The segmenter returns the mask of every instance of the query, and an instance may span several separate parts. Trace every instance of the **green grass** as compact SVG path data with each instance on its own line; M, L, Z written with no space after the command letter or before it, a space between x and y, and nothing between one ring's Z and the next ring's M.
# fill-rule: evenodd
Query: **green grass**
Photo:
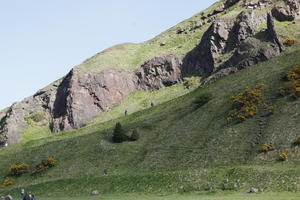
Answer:
M180 83L173 86L165 88L163 88L157 91L146 92L144 91L138 91L133 93L128 96L121 102L117 104L110 110L106 112L101 114L89 123L89 126L95 124L104 122L119 118L123 116L124 116L124 111L127 110L129 114L130 113L134 113L151 107L151 102L153 102L155 106L171 100L188 93L192 91L192 89L186 89L183 84L184 83Z
M278 57L271 60L241 71L218 81L214 84L197 89L185 95L147 109L136 112L128 116L122 116L116 119L123 109L122 104L112 110L113 117L103 115L106 122L98 123L96 121L81 129L63 132L43 138L45 135L33 140L35 134L27 132L28 142L0 150L0 177L7 177L7 168L13 164L23 162L30 164L32 169L42 158L52 156L58 159L58 166L38 177L27 175L17 178L15 185L0 191L0 195L10 190L15 193L19 188L24 186L34 192L41 195L48 191L45 195L77 196L83 193L88 195L91 190L98 188L107 194L139 192L150 193L175 193L180 192L180 186L185 186L187 191L203 190L212 183L221 190L223 182L229 176L231 181L224 189L231 188L238 179L245 181L242 190L247 189L253 185L264 188L268 191L299 191L299 179L297 179L299 172L299 147L291 147L290 145L298 133L299 125L299 101L291 101L285 98L276 99L274 103L277 108L275 114L269 118L268 124L264 130L258 145L252 147L251 143L256 136L259 129L257 116L239 124L227 124L226 117L231 107L229 97L238 93L241 89L263 82L269 85L267 96L275 95L281 83L280 74L300 62L300 53L298 46L294 46ZM141 137L137 142L125 142L121 144L112 144L109 139L112 133L112 129L117 121L121 122L128 134L137 127ZM213 94L213 99L199 109L195 109L194 100L200 95L207 92ZM143 97L137 104L136 108L143 109L143 105L147 106L149 102L143 103L149 96L145 93L137 93L123 102L129 106L134 103L133 99L138 99L135 95ZM267 154L260 154L258 151L263 143L274 143L278 150ZM277 162L280 151L288 148L290 150L288 162ZM164 90L166 95L175 90L173 98L182 92L182 86L178 85ZM163 102L163 97L157 93L150 94L150 99L154 97ZM102 177L103 168L109 168L110 177ZM168 187L169 183L175 185Z
M299 193L264 193L256 194L234 193L228 193L208 192L203 193L182 194L170 195L156 195L134 194L130 194L102 195L98 197L83 197L61 198L55 198L58 200L96 200L100 199L115 200L168 200L297 200L300 195ZM42 200L49 200L52 198L39 198Z

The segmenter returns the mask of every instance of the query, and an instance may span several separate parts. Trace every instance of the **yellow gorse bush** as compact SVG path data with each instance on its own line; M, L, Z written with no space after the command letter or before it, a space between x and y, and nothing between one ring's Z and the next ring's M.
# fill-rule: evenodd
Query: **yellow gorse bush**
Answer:
M14 165L10 166L9 171L11 175L16 176L21 176L23 174L27 173L29 169L29 165L25 163L22 163L18 165Z
M279 88L281 96L288 96L290 95L295 98L299 98L300 96L300 66L294 66L293 69L285 73L283 78L286 82Z
M252 89L248 88L244 89L242 92L235 96L231 97L231 99L230 99L233 104L234 109L232 110L227 118L228 121L236 120L241 121L243 121L247 119L252 117L258 113L260 108L262 107L266 107L266 105L264 95L264 91L267 85L263 84L257 84L255 88Z
M289 46L290 46L294 45L298 43L298 40L295 38L287 38L286 40L285 38L284 45Z
M14 183L14 179L6 178L3 183L4 186L8 186L13 184Z
M282 161L286 161L288 157L288 151L286 150L280 154L280 160Z
M45 166L49 167L49 168L53 167L57 164L57 160L52 157L48 157L48 158L43 159L41 163Z
M0 186L5 187L7 187L14 184L15 181L13 180L15 179L7 178L2 182L4 183Z
M267 144L263 145L261 149L263 152L267 152L275 150L275 147L271 144Z

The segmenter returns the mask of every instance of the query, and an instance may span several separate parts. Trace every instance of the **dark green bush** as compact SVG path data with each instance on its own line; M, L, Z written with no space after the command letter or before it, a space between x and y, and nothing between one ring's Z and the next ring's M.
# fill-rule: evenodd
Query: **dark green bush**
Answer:
M49 158L44 158L40 163L36 165L35 169L32 171L32 175L40 174L41 173L46 171L51 168L52 168L57 165L57 161L56 159L52 157L47 157Z
M130 141L137 141L140 137L140 136L137 130L136 129L132 131L132 134L130 138Z
M203 93L205 94L202 94L196 98L194 102L193 102L196 108L197 109L201 107L207 103L213 98L212 94L208 93Z
M113 134L112 139L113 142L117 143L121 143L127 140L128 140L128 138L124 131L120 122L116 123Z

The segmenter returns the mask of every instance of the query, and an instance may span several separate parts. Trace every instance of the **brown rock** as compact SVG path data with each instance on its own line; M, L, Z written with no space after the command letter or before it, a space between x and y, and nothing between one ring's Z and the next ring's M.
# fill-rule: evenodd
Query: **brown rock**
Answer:
M69 74L61 80L56 82L50 87L39 91L34 95L25 99L22 101L13 105L7 113L1 113L0 126L0 145L5 143L14 144L20 142L20 134L28 125L25 120L25 116L37 112L43 112L53 132L64 130L80 128L96 116L109 109L116 103L122 101L124 97L137 90L156 90L164 87L169 86L181 81L181 60L175 56L169 55L170 56L157 57L145 63L138 69L133 72L128 72L116 70L108 70L98 73L87 72L77 68L72 69Z

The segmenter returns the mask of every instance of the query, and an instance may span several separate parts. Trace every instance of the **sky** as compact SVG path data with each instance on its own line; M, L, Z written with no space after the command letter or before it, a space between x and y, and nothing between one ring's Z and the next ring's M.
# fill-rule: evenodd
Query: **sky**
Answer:
M127 42L142 42L150 39L162 32L206 8L218 0L112 0L0 0L0 90L1 94L0 99L0 109L6 108L12 104L34 94L37 91L63 76L75 66L99 52L116 44Z

